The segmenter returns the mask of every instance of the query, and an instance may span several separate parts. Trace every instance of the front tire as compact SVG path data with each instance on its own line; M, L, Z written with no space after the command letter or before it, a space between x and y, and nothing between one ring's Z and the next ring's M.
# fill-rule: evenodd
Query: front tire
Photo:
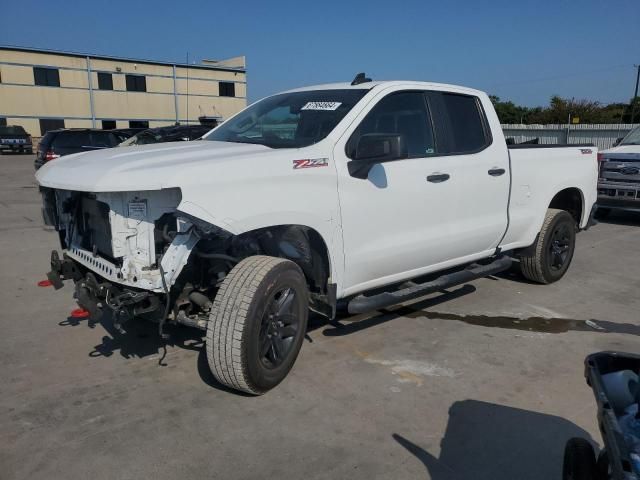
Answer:
M555 209L548 209L541 230L535 243L520 253L520 264L522 274L529 280L543 284L550 284L562 278L568 269L573 257L575 247L576 223L574 219L567 211Z
M298 355L306 332L308 316L308 293L305 278L299 266L289 260L265 256L252 256L243 260L234 267L225 279L216 296L207 327L206 342L207 357L210 369L219 382L231 388L256 395L263 394L280 383L290 371Z

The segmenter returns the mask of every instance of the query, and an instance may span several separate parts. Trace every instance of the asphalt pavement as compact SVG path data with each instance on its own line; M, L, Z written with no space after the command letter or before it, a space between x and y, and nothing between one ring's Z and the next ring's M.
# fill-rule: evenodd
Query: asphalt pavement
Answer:
M107 318L98 323L68 316L75 306L69 285L60 291L36 286L48 269L49 252L58 246L57 235L42 226L39 195L33 174L33 156L0 155L0 299L4 306L0 315L0 479L245 479L262 478L319 479L560 479L564 442L579 435L601 446L593 396L583 377L584 356L599 350L640 351L640 215L617 215L578 236L575 258L567 276L556 285L534 285L513 274L483 279L397 307L327 323L314 319L294 370L280 386L262 397L243 396L219 386L209 372L200 334L185 327L171 327L172 339L163 347L154 325L130 321L125 335L116 331Z

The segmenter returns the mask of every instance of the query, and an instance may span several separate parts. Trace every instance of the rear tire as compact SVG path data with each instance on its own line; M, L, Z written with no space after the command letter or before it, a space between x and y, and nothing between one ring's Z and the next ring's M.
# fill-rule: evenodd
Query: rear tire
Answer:
M550 284L562 278L568 269L573 257L575 247L576 223L574 219L567 211L555 209L548 209L541 229L535 243L520 253L520 265L522 274L529 280L543 284Z
M569 440L565 447L563 465L563 480L597 480L597 473L595 453L591 444L585 439L576 437Z
M265 256L252 256L243 260L234 267L225 279L216 296L207 327L206 342L207 357L210 369L219 382L231 388L256 395L263 394L280 383L290 371L297 357L306 333L308 314L308 292L305 278L299 266L289 260Z

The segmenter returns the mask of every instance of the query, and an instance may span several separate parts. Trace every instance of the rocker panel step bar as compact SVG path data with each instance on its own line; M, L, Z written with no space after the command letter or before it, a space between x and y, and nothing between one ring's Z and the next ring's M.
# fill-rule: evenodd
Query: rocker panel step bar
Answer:
M414 284L400 290L389 292L385 292L371 296L359 295L353 298L348 304L348 313L355 314L363 313L397 304L444 289L448 288L480 278L496 274L506 270L510 268L512 264L512 258L503 256L486 265L473 264L463 270L444 275L432 281L420 284Z

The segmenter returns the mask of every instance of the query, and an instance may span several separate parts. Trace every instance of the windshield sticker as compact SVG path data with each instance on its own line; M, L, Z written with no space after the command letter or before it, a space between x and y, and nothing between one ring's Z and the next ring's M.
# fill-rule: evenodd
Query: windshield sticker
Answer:
M309 159L293 160L293 169L311 168L320 167L324 167L328 166L328 158L318 158L316 159Z
M309 102L304 105L300 110L309 110L330 111L334 111L342 104L341 102L321 101L315 102Z

